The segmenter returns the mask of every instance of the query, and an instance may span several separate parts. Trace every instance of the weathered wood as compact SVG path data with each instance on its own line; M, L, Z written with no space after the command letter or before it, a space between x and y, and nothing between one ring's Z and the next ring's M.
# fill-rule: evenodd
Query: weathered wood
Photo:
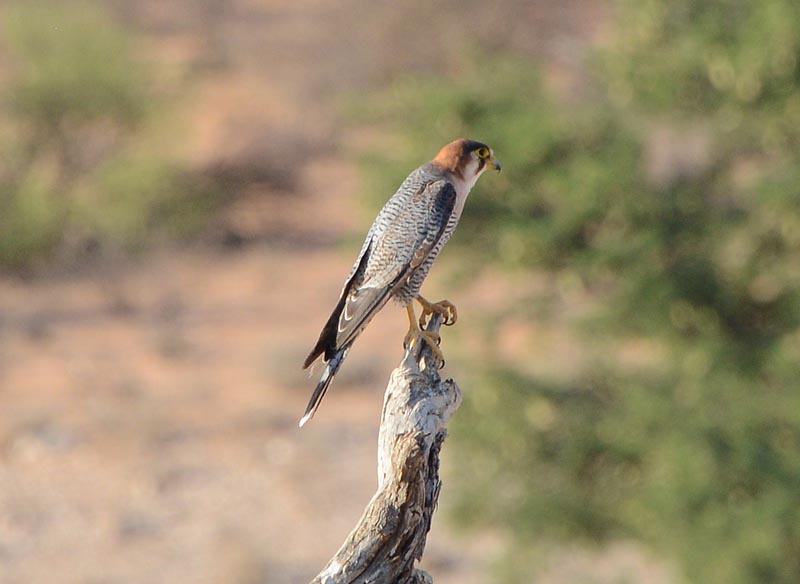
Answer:
M386 391L379 435L378 462L378 488L357 525L323 571L313 580L311 584L415 584L432 583L431 575L413 566L422 556L441 484L439 477L439 453L446 435L446 424L461 402L461 394L453 380L442 381L430 349L426 345L406 351L403 361L393 372ZM436 315L429 324L427 330L438 331L441 325L441 317Z

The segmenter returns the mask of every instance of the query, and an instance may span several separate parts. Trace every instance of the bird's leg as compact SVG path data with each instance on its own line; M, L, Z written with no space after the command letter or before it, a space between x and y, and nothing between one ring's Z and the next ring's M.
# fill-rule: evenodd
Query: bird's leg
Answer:
M425 331L421 329L416 317L411 301L406 307L409 320L409 329L404 340L404 347L411 348L417 339L422 339L426 342L436 358L440 368L444 366L445 360L442 352L438 345L440 341L440 335L435 332Z
M423 308L419 321L421 327L425 325L427 317L435 313L441 313L444 319L443 324L449 326L455 324L458 318L458 314L456 306L447 300L443 300L436 303L432 303L420 295L415 298L419 301Z

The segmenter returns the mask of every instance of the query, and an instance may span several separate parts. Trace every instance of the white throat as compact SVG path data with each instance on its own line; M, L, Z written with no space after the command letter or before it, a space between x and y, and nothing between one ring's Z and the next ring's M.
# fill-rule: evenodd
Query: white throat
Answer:
M452 181L456 189L457 196L454 211L456 217L460 217L464 207L467 197L481 175L486 169L485 165L479 172L475 172L475 167L471 164L466 167L464 174L466 178L463 179L453 174Z

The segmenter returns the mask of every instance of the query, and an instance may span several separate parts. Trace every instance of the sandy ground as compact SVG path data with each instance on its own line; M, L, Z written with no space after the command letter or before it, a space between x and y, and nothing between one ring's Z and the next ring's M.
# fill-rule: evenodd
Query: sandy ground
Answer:
M287 167L287 184L247 186L223 219L251 244L227 250L218 245L158 250L114 264L108 261L78 271L61 270L29 280L0 275L0 584L276 583L308 581L322 568L356 522L376 487L375 455L382 394L389 372L400 361L406 315L392 308L375 320L355 349L314 422L301 430L296 426L315 381L299 368L335 301L371 218L358 214L356 169L341 154L332 92L320 101L318 92L338 90L372 75L356 39L330 34L358 4L337 7L311 0L292 6L271 2L210 3L202 10L181 2L109 3L149 35L141 50L168 68L199 62L205 68L183 110L187 126L186 157L198 167L274 160ZM425 560L440 582L469 582L478 561L437 522Z
M336 299L371 218L356 212L357 175L335 117L336 93L405 72L434 70L463 47L464 28L481 38L502 37L514 48L551 55L556 73L575 51L570 42L590 29L598 11L576 0L553 12L549 3L500 2L493 13L466 9L464 21L438 27L435 36L414 27L417 20L442 24L422 1L414 4L412 19L400 8L352 0L334 4L321 0L285 4L264 0L194 3L108 0L118 13L152 35L142 51L176 70L191 62L206 67L184 109L192 134L185 155L200 167L252 158L293 163L284 190L248 188L224 216L250 244L229 249L216 245L154 250L141 257L26 280L0 275L0 584L152 584L182 582L204 584L306 583L323 567L358 519L376 486L375 455L382 394L390 371L400 361L406 320L402 310L388 306L360 339L314 421L301 430L296 426L315 381L299 368ZM486 582L488 566L499 549L497 539L485 534L456 536L438 513L423 563L439 584ZM498 296L495 285L478 286L458 301L465 323ZM444 343L456 347L445 374L456 375L467 343L458 331L445 331ZM434 299L447 292L445 269L434 271L426 287ZM532 336L528 330L510 338L509 355ZM547 343L541 341L540 363L552 362ZM595 571L597 562L588 562L582 577ZM353 13L362 25L352 28Z
M401 359L405 314L391 306L373 322L352 354L315 420L300 431L296 426L314 382L299 366L327 316L358 247L357 224L338 199L315 184L339 172L342 198L355 189L354 170L339 160L319 160L305 172L301 190L310 194L298 202L282 196L261 199L276 238L232 252L211 248L158 251L123 265L91 268L81 275L47 277L26 282L5 276L0 285L0 583L274 583L307 581L323 566L354 525L375 489L375 455L382 394L389 372ZM442 582L479 582L480 543L456 539L437 520L424 562ZM311 237L305 232L313 223L296 221L312 207L328 222Z

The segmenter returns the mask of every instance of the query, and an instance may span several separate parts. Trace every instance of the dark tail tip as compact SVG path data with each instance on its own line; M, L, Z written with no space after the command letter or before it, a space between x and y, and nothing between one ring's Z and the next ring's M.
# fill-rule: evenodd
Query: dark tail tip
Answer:
M308 421L312 419L318 408L327 390L346 355L348 348L336 353L326 365L319 382L313 392L304 414L299 423L299 427L303 427Z
M299 422L299 427L303 427L308 421L312 419L318 408L326 392L332 378L332 376L328 376L328 369L326 368L322 379L318 384L313 393L303 416Z

